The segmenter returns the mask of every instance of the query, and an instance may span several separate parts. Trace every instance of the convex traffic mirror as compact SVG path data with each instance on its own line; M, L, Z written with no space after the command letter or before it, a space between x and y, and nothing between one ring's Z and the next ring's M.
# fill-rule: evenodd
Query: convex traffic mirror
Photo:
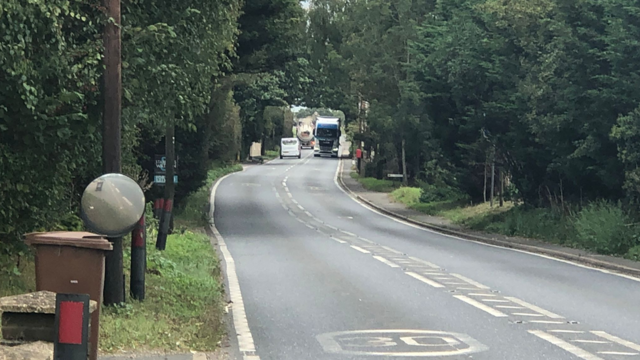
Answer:
M118 237L123 236L132 230L143 215L145 208L145 200L143 191L135 181L125 175L113 173L103 175L92 181L84 191L81 201L81 217L88 230L94 233L110 237Z

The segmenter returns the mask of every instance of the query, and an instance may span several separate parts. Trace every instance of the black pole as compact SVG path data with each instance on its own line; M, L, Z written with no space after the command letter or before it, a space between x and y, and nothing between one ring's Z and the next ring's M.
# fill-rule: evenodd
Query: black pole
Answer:
M164 207L160 222L160 227L157 238L156 247L159 250L165 250L166 246L167 238L171 224L172 212L175 189L174 179L175 169L175 141L174 132L175 130L173 122L167 128L165 140L166 156L165 190L164 199Z
M144 300L145 296L145 275L147 263L146 262L146 229L145 218L144 214L132 232L131 255L131 268L130 291L131 297L140 301Z

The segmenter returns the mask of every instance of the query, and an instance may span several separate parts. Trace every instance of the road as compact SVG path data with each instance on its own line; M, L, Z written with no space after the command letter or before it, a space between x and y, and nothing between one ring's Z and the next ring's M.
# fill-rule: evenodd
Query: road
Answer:
M595 360L640 359L640 282L634 279L532 254L480 244L439 234L400 222L365 207L354 200L337 185L338 159L315 158L306 150L302 159L282 159L249 168L220 181L215 192L215 230L222 240L233 302L232 312L241 350L246 360L400 359L415 358L510 360L575 359Z

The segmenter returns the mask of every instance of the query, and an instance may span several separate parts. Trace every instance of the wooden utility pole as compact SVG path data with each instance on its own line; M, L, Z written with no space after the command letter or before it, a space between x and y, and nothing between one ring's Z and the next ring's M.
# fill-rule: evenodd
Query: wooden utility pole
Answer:
M164 207L160 222L160 227L156 243L156 248L159 250L165 250L168 235L171 224L173 203L175 191L174 175L175 171L175 125L172 119L171 123L167 126L165 140L166 163L165 182Z
M408 184L407 174L406 163L405 143L405 140L403 137L402 142L402 164L403 170L402 168L403 174L403 186L407 186Z
M121 65L121 36L120 25L121 21L120 10L120 0L104 0L104 5L106 9L108 19L104 31L103 39L104 45L104 63L105 69L103 78L104 84L103 139L103 167L104 173L121 173L121 167ZM109 239L113 245L113 251L107 252L105 267L104 300L105 305L121 304L125 301L123 266L122 237Z

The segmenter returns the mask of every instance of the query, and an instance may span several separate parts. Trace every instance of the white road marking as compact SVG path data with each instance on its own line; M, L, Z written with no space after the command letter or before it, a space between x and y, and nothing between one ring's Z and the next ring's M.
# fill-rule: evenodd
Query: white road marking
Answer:
M493 294L479 293L469 293L468 296L479 296L490 297L494 297L497 295ZM517 308L522 308L520 307L514 307Z
M338 230L338 228L328 224L325 224L325 226L333 230Z
M640 345L637 344L623 339L607 333L603 331L591 331L591 333L605 339L616 343L637 351L640 351Z
M287 206L285 204L281 204L284 210L288 210Z
M366 242L370 244L374 244L376 243L372 241L365 238L359 237L360 240Z
M304 206L303 208L302 206L298 204L297 206L300 210L304 210Z
M562 321L546 320L530 320L529 322L533 323L548 324L563 324L566 323Z
M415 273L413 272L404 272L408 275L418 280L431 286L435 288L442 288L445 286L444 285Z
M458 287L455 289L459 290L463 290L470 291L477 290L477 288L462 287Z
M313 216L309 211L305 211L305 214L309 216L309 217L313 217Z
M298 204L297 200L293 199L291 200L294 204Z
M397 268L400 267L400 266L380 256L374 256L372 257L379 261L393 268Z
M287 192L287 195L291 198L293 199L293 197L291 193L289 192Z
M390 330L372 330L346 331L322 334L315 337L326 352L341 355L362 356L407 357L438 357L464 355L489 350L486 346L464 334L438 331L389 329ZM444 350L431 349L429 344L422 344L419 339L438 339L446 344Z
M607 344L611 343L608 341L596 340L592 340L574 339L576 340L571 340L572 342L583 343L600 344Z
M343 244L347 242L346 241L333 237L331 237L332 239L338 242Z
M227 247L226 243L213 222L211 223L210 228L218 242L218 245L223 256L229 285L229 295L233 305L231 308L233 317L233 324L237 335L240 352L244 353L248 352L255 353L256 349L248 322L244 305L240 286L236 270L235 262ZM231 174L223 177L216 182L211 191L209 201L211 205L210 216L214 220L215 206L215 197L217 189L220 183ZM243 355L244 360L261 360L256 354L250 357Z
M350 232L343 230L338 230L341 232L347 235L348 235L352 236L357 237L357 235L351 232Z
M507 309L524 309L526 308L518 306L504 305L497 305L494 307L498 308Z
M632 356L639 355L640 353L625 352L607 351L599 351L598 354L611 355L630 356Z
M338 182L338 178L342 165L342 160L339 161L334 177L334 183L339 189L355 202L370 211L391 220L416 229L433 234L479 245L496 248L508 251L512 251L530 255L568 264L574 266L586 269L620 277L637 282L640 282L640 277L636 277L603 269L601 269L585 265L575 262L529 251L505 247L481 242L462 238L455 236L442 233L419 226L383 213L371 207L357 198L346 190L342 188Z
M485 302L502 303L506 303L510 302L508 300L496 299L480 299Z
M556 319L560 319L564 318L564 317L543 309L537 306L528 303L524 301L514 297L504 297L507 299L516 304L523 306L550 318Z
M473 299L466 296L460 295L454 295L454 297L466 303L486 312L496 317L507 317L509 316L499 311L479 302Z
M366 253L367 254L371 252L360 247L353 245L350 246L350 247L362 253Z
M448 281L447 282L443 282L444 284L451 285L467 285L464 283L456 282L452 282Z
M278 198L280 198L279 192L278 194L276 191L275 196Z
M409 258L417 262L419 262L427 266L435 269L439 269L440 267L434 264L416 257L409 256Z
M305 226L309 228L314 230L315 228L312 226L308 224L305 224Z
M580 334L585 333L585 331L575 330L565 330L560 329L556 330L548 330L548 332L559 333L563 333Z
M512 313L512 315L521 316L537 317L541 317L545 315L543 315L538 313Z
M450 275L455 277L468 283L477 287L481 289L490 289L489 287L468 278L459 274L451 273Z
M540 330L529 330L528 332L552 344L557 346L566 351L576 356L585 360L603 360L603 359L574 345L552 335Z
M382 248L393 253L399 254L400 255L404 255L404 253L394 249L387 246L382 246ZM372 241L364 239L361 240L366 241L368 241L372 243L373 243Z

